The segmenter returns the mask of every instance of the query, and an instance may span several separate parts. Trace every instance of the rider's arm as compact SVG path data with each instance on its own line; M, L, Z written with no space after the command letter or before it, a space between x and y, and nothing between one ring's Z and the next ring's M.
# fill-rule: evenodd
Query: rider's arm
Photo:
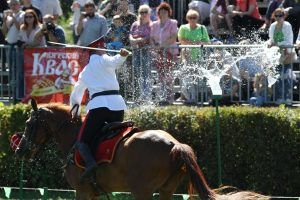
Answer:
M121 53L114 56L108 56L107 54L103 55L103 61L105 65L105 66L110 67L116 69L117 69L122 66L122 65L126 59L130 52L124 49L121 49L120 52Z
M74 88L70 96L70 106L72 107L76 104L80 105L82 101L83 96L86 89L87 88L83 81L82 81L79 79L75 84Z

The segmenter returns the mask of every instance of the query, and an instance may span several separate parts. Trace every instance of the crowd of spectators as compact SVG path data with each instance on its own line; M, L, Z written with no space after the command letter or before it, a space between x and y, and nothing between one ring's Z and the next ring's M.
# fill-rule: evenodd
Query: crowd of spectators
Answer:
M179 20L173 18L172 8L166 1L158 0L74 0L71 6L72 14L71 28L74 43L79 45L86 46L91 42L102 36L107 35L107 48L117 50L125 46L133 49L133 58L128 64L133 65L133 72L136 79L136 87L137 93L143 100L150 96L149 79L151 66L156 66L162 100L171 103L174 99L172 90L174 81L173 71L180 54L180 61L186 63L193 63L203 56L198 49L183 49L179 52L177 47L178 43L185 45L197 45L210 44L212 39L226 43L237 43L241 40L247 39L251 40L256 33L263 31L268 32L269 36L268 46L279 45L300 45L300 35L299 31L300 23L300 2L295 0L270 0L267 11L265 16L260 15L257 0L191 0L186 11L186 24L178 24ZM22 48L53 45L57 43L66 43L65 32L59 24L59 18L63 13L59 0L0 0L0 21L1 25L0 38L0 43L9 45L13 47L16 45ZM186 92L190 85L185 84L180 100L188 100L197 98ZM290 62L283 62L277 69L281 74L291 70L288 66ZM292 60L291 55L296 55L293 49L282 51L286 60ZM281 94L279 86L277 100L291 100L290 94ZM227 29L230 36L224 39L220 30ZM283 91L289 91L290 84L287 84ZM14 54L12 49L10 55ZM280 82L278 85L285 85Z

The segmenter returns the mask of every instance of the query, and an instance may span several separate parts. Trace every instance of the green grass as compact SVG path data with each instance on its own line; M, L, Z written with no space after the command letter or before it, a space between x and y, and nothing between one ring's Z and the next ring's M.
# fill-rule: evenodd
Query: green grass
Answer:
M72 17L73 16L69 15L70 16L69 18L61 17L60 16L58 24L63 28L65 32L66 42L68 44L73 44L72 31L72 27L71 29L70 23L72 19Z

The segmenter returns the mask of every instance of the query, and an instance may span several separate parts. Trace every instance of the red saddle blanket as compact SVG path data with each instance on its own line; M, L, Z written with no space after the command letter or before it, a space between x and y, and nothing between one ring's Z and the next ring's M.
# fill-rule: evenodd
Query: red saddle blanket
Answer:
M98 146L95 154L94 157L97 163L102 163L104 162L111 163L113 159L115 151L119 143L122 139L125 136L133 130L133 127L126 127L121 130L119 134L112 138L107 140L105 140L98 144ZM81 168L84 168L85 164L84 165L84 161L79 152L79 151L76 150L74 155L74 159L77 166Z

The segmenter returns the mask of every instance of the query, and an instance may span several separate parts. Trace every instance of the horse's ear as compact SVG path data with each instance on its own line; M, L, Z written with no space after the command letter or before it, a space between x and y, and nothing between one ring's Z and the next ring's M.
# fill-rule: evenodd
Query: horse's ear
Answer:
M31 98L31 105L33 110L36 111L38 110L37 103L35 99L33 98Z

